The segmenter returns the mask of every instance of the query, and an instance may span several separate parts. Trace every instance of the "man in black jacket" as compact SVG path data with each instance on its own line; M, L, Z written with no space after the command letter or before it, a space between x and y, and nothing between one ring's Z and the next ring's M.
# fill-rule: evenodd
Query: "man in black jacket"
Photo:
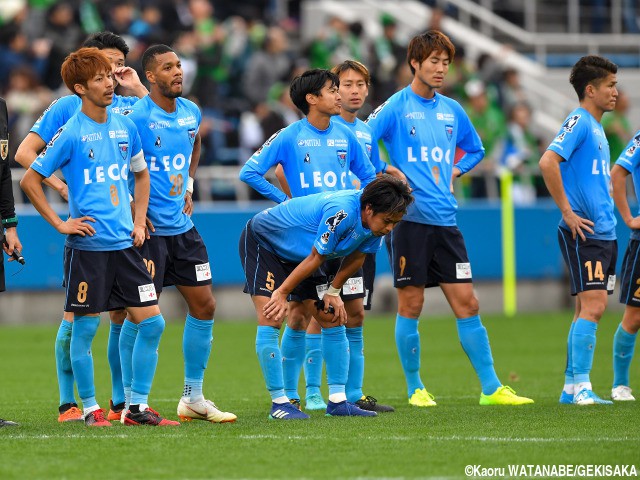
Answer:
M15 211L12 189L12 183L8 155L9 151L8 140L8 114L5 100L0 97L0 217L1 221L0 234L0 240L5 253L10 256L13 253L14 249L21 250L22 246L18 237L16 228L18 221ZM5 290L4 270L3 257L0 252L0 292ZM15 425L17 423L6 420L0 419L0 427Z

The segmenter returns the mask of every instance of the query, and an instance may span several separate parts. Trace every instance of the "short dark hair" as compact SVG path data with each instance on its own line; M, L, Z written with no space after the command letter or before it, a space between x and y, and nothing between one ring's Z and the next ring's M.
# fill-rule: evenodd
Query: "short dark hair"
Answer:
M292 80L290 88L290 95L291 99L298 109L302 111L305 116L309 113L309 105L306 99L307 94L319 95L322 89L325 85L327 81L331 81L331 86L339 87L340 82L338 76L330 71L325 69L311 69L297 76Z
M120 36L109 31L103 31L90 35L85 41L82 46L85 47L94 47L100 49L113 48L122 52L126 58L130 50L127 44Z
M361 196L360 203L363 210L368 205L372 210L374 215L380 213L387 213L392 215L399 213L405 214L409 206L414 200L409 186L404 182L390 175L382 175L374 180L365 187Z
M412 38L408 46L407 53L407 62L410 68L412 74L415 74L415 70L411 63L412 60L416 60L420 64L428 58L432 53L441 51L447 54L451 63L455 55L455 47L447 35L438 30L430 30Z
M569 80L577 94L580 101L584 100L586 87L590 84L597 85L610 74L616 74L618 69L616 64L603 57L595 55L588 55L579 59L573 67L570 74Z
M345 60L345 61L335 66L331 70L332 72L339 76L347 71L352 70L361 75L362 75L367 85L370 85L370 74L366 66L360 62L355 60Z
M143 54L141 62L142 66L144 72L149 71L151 66L151 63L155 61L155 56L170 52L174 52L174 50L168 46L163 44L157 44L149 47Z

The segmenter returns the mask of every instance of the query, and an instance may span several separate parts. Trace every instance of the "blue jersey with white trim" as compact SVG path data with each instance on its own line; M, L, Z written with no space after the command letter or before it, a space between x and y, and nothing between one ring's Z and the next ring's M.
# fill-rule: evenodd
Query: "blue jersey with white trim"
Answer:
M312 247L328 259L346 256L357 250L366 253L376 253L380 248L382 237L375 237L371 231L362 225L360 202L362 190L347 190L338 192L320 193L291 199L255 215L251 222L251 227L260 244L282 259L292 262L301 262L311 253Z
M640 198L640 130L638 130L620 155L616 162L616 164L628 171L632 176L635 191L637 199ZM640 240L640 230L631 230L631 238L635 240ZM639 207L638 215L640 215L640 209Z
M358 141L375 169L376 174L381 172L385 169L386 163L382 161L379 154L379 150L377 142L372 142L372 134L371 127L357 117L354 122L349 122L341 116L339 115L332 118L332 121L343 124L355 134ZM357 188L360 183L358 178L350 171L348 184L352 184L353 188Z
M304 118L277 132L260 147L245 164L240 173L240 178L261 194L278 203L288 199L285 194L267 181L264 176L270 168L278 164L282 165L292 196L297 197L328 191L344 190L353 187L347 182L350 170L361 180L362 189L375 178L375 170L354 134L345 126L332 120L326 130L318 130Z
M61 126L66 124L69 119L81 110L82 102L79 96L75 95L68 95L53 101L45 110L32 127L30 131L38 134L45 143L48 143ZM112 113L123 114L128 113L132 105L136 103L139 99L138 97L127 97L114 94L112 104L106 108Z
M426 99L414 93L410 85L392 96L368 116L367 123L372 129L374 141L382 138L389 152L391 163L405 174L412 189L415 200L409 207L404 219L419 223L441 226L456 226L457 202L450 189L456 146L467 152L456 166L464 173L474 167L484 157L484 149L481 141L467 114L455 100L436 93L432 99Z
M106 123L97 123L80 111L70 119L52 138L43 152L36 158L30 168L47 178L60 168L68 184L70 214L74 218L89 216L97 221L89 224L96 230L94 236L67 235L66 242L67 247L83 250L100 251L121 250L132 246L131 234L133 226L127 181L132 157L142 154L139 134L134 124L122 115L108 114Z
M610 155L609 146L602 125L585 108L579 107L569 114L558 133L548 148L565 160L559 164L565 193L573 212L579 216L594 221L593 234L584 231L586 237L602 240L616 240L614 206L610 188ZM560 226L568 230L569 228L564 221L560 219Z
M136 103L132 108L132 112L127 115L137 127L142 140L142 146L149 171L151 183L148 216L155 229L150 235L169 236L181 234L191 229L193 225L191 217L184 212L186 190L194 142L201 122L201 112L196 104L184 98L176 98L176 111L169 113L160 107L147 95Z

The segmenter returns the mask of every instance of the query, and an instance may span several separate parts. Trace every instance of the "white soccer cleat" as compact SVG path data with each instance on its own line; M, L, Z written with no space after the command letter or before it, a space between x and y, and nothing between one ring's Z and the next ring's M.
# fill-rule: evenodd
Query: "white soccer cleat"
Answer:
M635 401L635 397L631 394L632 390L630 387L624 385L620 385L614 388L613 388L611 392L611 396L612 400L617 401Z
M218 409L216 405L212 401L204 399L200 401L192 402L187 402L183 399L181 399L177 408L177 413L181 421L189 422L193 420L202 420L214 423L226 423L235 422L237 418L235 414L228 412L224 412Z

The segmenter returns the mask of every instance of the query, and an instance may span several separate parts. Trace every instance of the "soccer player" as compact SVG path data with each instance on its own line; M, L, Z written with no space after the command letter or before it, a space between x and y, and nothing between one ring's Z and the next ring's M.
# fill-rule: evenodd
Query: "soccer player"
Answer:
M313 193L351 188L350 170L365 185L375 178L376 172L368 157L360 146L356 136L348 127L331 121L332 117L339 115L341 108L338 76L327 70L316 69L307 71L293 80L290 89L290 95L293 102L306 116L273 136L247 161L240 174L240 178L259 192L278 203L284 201L289 196L265 180L264 175L271 167L280 164L284 178L281 183L293 197L308 195ZM292 296L287 323L282 339L285 389L289 398L299 406L298 382L300 371L305 360L305 337L310 318L301 300ZM361 272L347 283L345 290L347 306L352 322L361 323L364 315L362 299L365 295ZM307 409L325 409L326 405L319 392L320 375L316 375L316 381L312 380L313 389L308 394ZM328 262L323 268L328 276L334 275L339 267L339 260ZM317 351L318 340L315 336L315 345L310 348Z
M26 172L20 184L36 209L58 232L67 235L65 250L65 278L66 292L65 311L74 312L74 324L71 337L71 361L82 404L85 424L92 427L112 426L96 401L91 346L100 321L99 312L126 306L132 322L138 325L139 333L131 350L126 352L121 348L121 364L134 372L131 406L125 417L125 425L180 425L176 422L165 420L147 406L148 398L157 363L157 351L165 323L158 307L155 288L138 249L144 242L146 234L145 219L149 195L149 176L135 125L123 116L113 114L106 109L112 102L114 88L111 65L107 57L96 48L82 48L68 56L62 66L61 73L66 86L82 99L82 108L53 137L47 147ZM70 214L66 221L61 219L50 206L43 191L42 182L60 167L68 183ZM130 169L135 178L135 217L131 212L127 181Z
M372 128L374 141L382 138L390 154L391 162L406 175L416 200L396 229L385 239L398 296L398 309L395 332L396 344L408 387L409 404L418 407L436 406L434 398L425 388L420 375L420 340L418 324L424 301L424 289L439 285L455 315L460 342L479 378L482 389L480 405L518 405L534 401L516 395L510 387L502 385L495 372L488 336L479 316L479 304L473 290L471 269L463 237L456 225L457 202L452 192L452 179L469 171L483 158L484 152L481 141L462 107L455 101L436 92L441 87L456 50L449 38L440 31L430 30L413 38L408 47L407 60L413 76L412 83L392 96L369 116L367 122ZM453 164L456 146L467 153L457 165Z
M631 173L636 193L640 191L640 130L634 136L620 155L611 171L611 180L613 191L613 199L625 224L631 229L631 237L623 260L620 297L620 302L626 305L622 320L618 327L614 336L613 349L613 368L614 374L611 398L615 401L635 401L629 382L629 375L630 365L633 358L637 333L640 328L640 277L638 266L638 262L640 247L640 216L634 217L631 212L627 198L627 176Z
M603 113L614 109L617 96L617 66L605 58L597 56L584 56L573 66L569 79L578 97L580 106L570 113L552 142L541 158L539 164L546 186L562 214L558 230L559 246L570 273L571 294L576 297L575 311L569 332L564 386L559 401L563 403L580 405L609 404L613 402L601 398L593 392L589 376L592 366L598 323L607 306L607 295L614 291L617 248L613 202L610 192L610 154L609 147L601 122Z
M326 259L344 257L338 271L331 281L322 299L322 312L316 315L322 329L322 350L326 365L329 388L329 400L326 412L327 416L377 416L376 412L363 410L346 399L345 388L348 372L348 343L345 332L347 314L340 293L345 283L361 268L367 253L374 253L380 248L380 237L388 233L400 220L413 199L406 184L389 175L370 182L363 190L349 190L315 194L294 198L258 214L247 223L239 242L240 257L246 277L245 292L252 296L258 320L256 351L272 401L270 418L281 420L310 418L289 401L284 389L282 353L278 346L279 330L287 310L287 298L293 293L300 299L307 310L316 311L317 287L327 281L326 277L319 269Z
M142 139L142 145L151 179L151 188L148 216L155 229L143 247L143 255L152 273L158 295L164 286L175 285L187 303L188 309L183 337L183 350L185 365L184 391L177 408L180 419L186 421L197 419L216 423L233 422L238 418L232 413L220 411L212 401L205 399L203 392L204 375L212 347L215 303L211 287L212 281L207 249L190 216L192 209L193 178L199 162L201 141L199 131L201 112L192 101L181 98L183 73L180 60L175 52L167 45L153 45L145 51L142 58L142 65L150 85L150 94L136 103L128 117L137 127ZM135 339L136 325L126 320L122 332ZM122 375L126 393L132 377Z
M106 55L112 65L114 88L119 84L135 95L130 97L114 94L112 104L107 107L112 113L126 113L133 104L148 93L134 69L124 66L125 59L129 51L129 47L121 37L106 30L92 35L84 42L83 47L96 47ZM18 147L15 158L26 170L58 130L81 108L81 100L77 95L72 94L56 100L50 105L36 122L29 133ZM56 338L55 349L56 367L60 398L58 422L83 421L82 413L77 407L74 392L74 378L70 358L70 341L72 333L73 312L64 312ZM109 312L111 321L108 345L108 358L111 372L112 392L108 420L119 420L124 406L124 393L122 382L119 349L119 336L126 313L123 309ZM43 182L59 193L67 201L67 185L53 174Z

